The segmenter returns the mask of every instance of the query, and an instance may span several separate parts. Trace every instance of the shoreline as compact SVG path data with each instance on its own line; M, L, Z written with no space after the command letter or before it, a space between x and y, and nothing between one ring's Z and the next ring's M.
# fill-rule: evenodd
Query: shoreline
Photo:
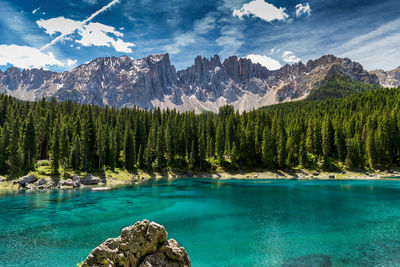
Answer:
M7 193L11 193L21 191L34 191L50 189L86 189L99 190L95 188L107 188L111 189L122 185L130 185L139 184L150 179L169 179L192 178L208 178L218 180L236 179L245 180L270 179L275 180L386 180L392 177L400 176L399 170L391 171L357 172L351 171L331 172L321 171L323 172L301 169L295 170L269 171L262 170L249 172L242 171L228 172L224 171L214 172L195 172L191 173L175 172L162 173L148 172L130 173L123 170L118 170L113 172L107 171L100 175L93 173L94 177L100 176L101 182L95 185L82 185L78 187L59 185L54 186L54 177L43 175L30 174L40 179L45 179L47 183L47 187L34 187L27 189L19 187L15 182L18 179L10 180L3 179L0 183L0 194ZM66 179L59 179L58 183L66 181Z

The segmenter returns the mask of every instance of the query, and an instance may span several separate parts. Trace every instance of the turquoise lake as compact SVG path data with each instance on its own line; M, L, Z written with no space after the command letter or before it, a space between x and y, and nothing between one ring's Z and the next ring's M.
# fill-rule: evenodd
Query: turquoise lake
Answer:
M41 192L27 192L0 196L0 266L74 266L88 255L92 249L109 237L118 237L122 228L145 218L159 223L165 226L170 238L176 239L185 247L194 266L302 266L311 259L321 258L335 266L400 266L400 181L314 181L236 180L181 179L172 181L149 181L141 185L118 188L112 191L68 190Z

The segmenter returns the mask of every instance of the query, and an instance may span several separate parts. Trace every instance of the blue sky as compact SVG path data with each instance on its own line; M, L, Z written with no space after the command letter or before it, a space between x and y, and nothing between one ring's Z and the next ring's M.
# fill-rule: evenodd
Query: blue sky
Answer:
M97 57L128 55L136 59L152 54L169 52L172 62L178 70L190 66L197 55L208 57L218 54L223 58L233 55L250 58L274 70L283 65L316 58L328 53L358 61L369 70L380 68L387 70L400 66L400 2L396 0L247 0L120 0L0 0L0 69L16 66L21 68L42 67L57 71L68 70Z

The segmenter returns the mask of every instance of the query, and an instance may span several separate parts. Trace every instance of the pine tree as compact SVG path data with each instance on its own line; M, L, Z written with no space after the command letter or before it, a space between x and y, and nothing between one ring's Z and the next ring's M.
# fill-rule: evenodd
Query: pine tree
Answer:
M3 174L6 172L6 168L5 151L4 135L4 131L3 128L0 127L0 173Z
M10 137L8 123L6 122L5 121L4 126L2 129L2 133L0 141L1 143L0 152L1 156L1 160L0 165L1 163L0 169L0 173L4 174L8 172L8 166L7 162L9 161L9 147Z
M69 143L69 139L67 127L68 127L64 122L61 128L60 145L60 163L61 163L65 166L67 165L69 153L70 152Z
M142 145L140 143L139 147L137 160L137 164L138 168L142 168L144 167L144 163L142 162L144 162L143 158L144 150Z
M299 155L299 163L301 167L305 168L309 167L309 165L307 157L307 153L305 143L305 139L303 134L300 142Z
M97 150L96 149L98 161L97 167L99 170L103 169L103 167L105 160L104 161L105 155L104 149L105 147L105 142L103 134L103 128L101 120L98 121L97 134L96 136L97 138L96 142Z
M87 118L83 121L85 121L83 125L82 126L82 135L81 142L82 140L81 148L82 150L81 154L82 160L81 158L82 169L86 171L91 171L93 167L95 162L95 157L94 157L96 150L97 152L96 145L96 135L95 128L93 120L93 115L91 109L90 111L89 109Z
M51 163L52 171L53 174L57 174L59 173L60 159L60 134L59 123L57 122L53 130L52 138L51 153L52 159Z
M20 170L19 143L18 145L19 135L19 123L18 118L15 118L12 122L11 126L10 137L8 144L8 152L9 154L8 165L11 173L16 173Z
M134 139L132 130L127 127L125 132L124 139L124 159L125 169L130 170L134 170L135 158L134 152L135 153L134 143Z
M80 143L80 138L78 134L75 134L73 140L72 145L69 156L70 166L73 170L78 170L80 165L80 156L81 150Z
M370 168L374 168L376 163L376 153L374 135L373 133L370 129L367 134L366 145L366 149L367 153L368 163Z
M286 138L284 130L283 122L281 121L278 125L278 130L277 149L277 161L279 168L283 169L284 168L286 167L286 145L286 141L285 143Z
M204 135L200 130L199 136L198 149L198 153L199 169L202 170L206 167L206 147L205 142ZM231 156L232 158L232 155Z
M48 159L50 142L51 126L51 119L49 113L45 112L45 118L40 125L39 147L39 158L42 159Z
M263 132L262 143L262 152L261 150L262 155L262 159L264 166L268 169L273 169L273 151L272 144L269 132L267 128L265 128Z
M116 161L118 153L117 150L116 136L115 131L112 131L111 139L110 150L110 161L109 165L111 170L115 170L116 166Z
M221 159L222 159L224 155L225 141L225 135L224 124L222 120L221 119L218 123L216 134L216 142L215 144L216 154L220 160Z
M166 162L168 167L170 167L172 162L173 157L172 144L172 139L171 126L169 122L167 125L165 136L166 146Z
M22 139L23 145L22 143L24 165L25 169L29 170L33 168L33 163L35 159L36 155L36 150L35 129L33 117L32 113L30 113L24 123L23 130L23 141Z
M345 139L342 127L342 122L338 122L337 124L336 130L334 134L334 143L336 147L337 154L337 158L339 161L343 161L345 159L346 149Z
M330 119L326 116L323 121L322 124L322 150L324 158L326 158L330 156L331 152L332 144L331 145L332 127L330 121Z

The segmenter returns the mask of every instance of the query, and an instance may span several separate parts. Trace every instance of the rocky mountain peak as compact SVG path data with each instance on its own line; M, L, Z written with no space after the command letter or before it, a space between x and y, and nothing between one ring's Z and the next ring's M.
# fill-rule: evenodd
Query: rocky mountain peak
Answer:
M392 88L399 87L400 85L400 66L395 69L389 71L385 71L381 69L370 71L370 74L376 76L380 84L385 87Z
M35 69L22 71L14 67L0 73L0 92L12 95L23 100L34 100L52 96L60 100L65 100L69 99L80 103L112 106L117 108L137 106L143 108L159 107L164 108L176 108L180 110L208 110L217 111L220 106L231 103L236 109L241 111L281 102L305 98L312 89L325 81L329 77L337 74L344 75L352 79L374 84L383 84L393 86L400 84L400 70L394 70L390 72L378 71L368 73L363 69L362 65L349 59L326 55L314 60L309 60L305 65L301 62L284 66L280 69L271 71L259 64L254 64L250 59L233 56L224 59L222 64L219 55L208 58L197 56L194 60L193 65L183 70L177 72L175 67L171 64L169 54L150 55L141 59L133 59L127 56L97 58L70 71L59 73Z

